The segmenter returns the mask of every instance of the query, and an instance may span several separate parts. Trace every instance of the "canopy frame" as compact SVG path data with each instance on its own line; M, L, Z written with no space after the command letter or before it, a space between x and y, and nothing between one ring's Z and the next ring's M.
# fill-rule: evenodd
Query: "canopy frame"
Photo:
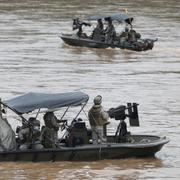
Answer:
M88 17L87 20L91 21L101 19L106 19L111 18L112 21L116 21L115 20L119 22L122 22L123 21L132 26L132 22L134 18L133 17L129 17L125 14L117 13L112 14L110 15L111 14L100 15L96 15Z

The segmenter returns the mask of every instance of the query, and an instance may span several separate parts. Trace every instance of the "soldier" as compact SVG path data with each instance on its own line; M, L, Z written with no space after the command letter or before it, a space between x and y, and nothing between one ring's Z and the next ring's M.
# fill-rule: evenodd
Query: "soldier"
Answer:
M20 140L20 144L19 148L20 150L35 149L43 149L43 146L40 141L40 121L36 120L36 118L30 117L27 123L23 121L23 125L17 129L18 137L19 142Z
M108 25L104 32L105 34L105 43L112 44L113 44L114 41L116 36L116 32L114 27L112 23L112 19L111 18L107 18L105 19L108 23Z
M137 38L136 34L137 34L135 30L131 29L129 32L129 42L133 43L136 42L137 42Z
M102 105L101 106L102 101L102 97L99 95L94 98L94 104L91 109L90 109L88 114L89 120L91 126L92 132L92 136L93 144L104 143L106 142L106 137L104 137L103 130L103 126L105 126L108 122L108 117L109 119L108 113L104 111Z
M2 113L5 113L5 111L6 110L2 109L1 98L0 101L0 151L7 151L16 150L16 140L14 131L13 131L11 126L8 121L5 117L3 117Z
M98 19L97 22L97 29L98 27L101 31L102 32L103 32L103 28L104 30L102 19Z
M91 26L89 23L83 22L80 21L79 18L77 18L73 20L73 30L78 29L77 36L80 37L85 38L88 36L84 33L83 33L82 27L83 25L86 26Z
M98 19L96 28L93 30L92 39L96 40L97 41L102 41L104 36L104 29L102 19Z
M123 43L128 42L129 34L129 30L127 26L125 29L126 30L122 32L120 36L120 44L125 44Z
M42 142L46 148L56 148L58 145L58 132L60 125L59 125L57 117L55 116L53 112L46 112L45 116L44 114L44 119L45 125L42 129L41 138L42 138Z

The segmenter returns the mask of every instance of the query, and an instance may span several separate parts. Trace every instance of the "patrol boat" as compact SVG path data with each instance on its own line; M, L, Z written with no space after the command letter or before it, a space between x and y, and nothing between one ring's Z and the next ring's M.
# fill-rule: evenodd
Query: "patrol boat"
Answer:
M38 118L41 112L52 111L58 111L65 108L65 112L61 115L60 121L62 124L62 131L65 131L59 139L59 142L57 148L42 149L38 150L33 149L23 150L18 150L18 141L17 144L17 148L9 150L5 149L0 152L0 161L73 161L91 161L105 159L117 159L129 157L139 157L152 156L162 148L169 140L166 138L153 135L133 135L129 132L122 134L122 128L121 126L125 119L128 118L131 126L139 126L139 123L137 103L129 103L125 106L119 106L116 108L110 108L108 112L110 117L120 122L114 135L107 135L107 143L96 145L92 144L91 130L86 127L87 120L86 122L79 117L85 112L84 108L88 102L89 96L85 93L77 91L79 92L58 93L56 94L30 93L5 101L1 101L1 105L10 109L23 119L25 119L25 114L31 114L35 111L37 111L35 118ZM73 119L65 119L66 114L73 108L73 112L75 107L79 109L76 115Z
M93 48L115 48L126 49L134 51L145 51L153 49L154 45L155 44L153 43L157 41L157 37L156 39L150 39L146 38L146 39L141 38L141 35L138 33L137 41L133 42L129 41L123 42L121 42L120 34L117 33L115 39L114 37L113 43L106 43L105 40L105 35L102 35L102 38L98 38L98 40L94 38L93 34L89 36L88 37L86 33L82 33L81 35L73 34L61 34L60 37L66 44L73 46L77 46ZM134 18L130 17L129 18L126 14L116 13L115 14L105 15L98 15L89 17L84 20L92 21L96 21L100 19L102 20L104 19L105 20L109 18L113 21L116 21L120 23L124 22L127 26L130 26L130 29L134 31L132 23ZM73 26L73 30L81 28L80 29L82 32L82 26L90 26L90 24L83 21L82 22L77 18L78 19L74 19Z

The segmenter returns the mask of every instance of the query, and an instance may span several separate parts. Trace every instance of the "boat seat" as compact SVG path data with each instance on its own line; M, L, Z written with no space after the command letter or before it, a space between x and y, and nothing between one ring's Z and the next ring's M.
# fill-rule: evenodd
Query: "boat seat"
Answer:
M89 140L88 135L88 131L86 127L85 122L75 122L69 130L69 132L67 136L66 135L66 140L67 146L74 146L79 145L88 144Z

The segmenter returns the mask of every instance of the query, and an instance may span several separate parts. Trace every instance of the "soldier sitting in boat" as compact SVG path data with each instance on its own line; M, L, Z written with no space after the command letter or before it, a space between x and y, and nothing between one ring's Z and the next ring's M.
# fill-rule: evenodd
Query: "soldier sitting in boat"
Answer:
M83 24L85 26L91 26L89 23L83 22L80 21L79 18L77 18L73 20L73 30L74 30L78 29L77 36L81 38L87 38L87 36L85 32L84 34L82 28Z
M109 17L104 19L106 20L105 21L109 22L108 23L108 24L104 32L105 34L105 43L109 44L113 44L114 41L116 37L116 32L114 27L112 23L112 19Z
M131 29L129 35L129 42L133 45L138 49L140 50L145 49L147 48L148 44L146 40L142 40L141 37L140 33L137 33L135 30Z
M128 41L131 43L137 42L137 34L135 30L131 29L129 32L129 36Z
M104 28L103 24L102 19L98 19L97 21L97 25L95 29L93 31L92 35L92 39L96 41L103 41L104 39Z
M122 44L122 45L127 42L128 42L129 34L129 29L127 26L124 31L120 34L119 39L120 37L120 44Z
M22 126L17 128L16 132L18 133L18 140L20 144L19 148L20 150L35 149L43 149L43 146L40 141L40 133L41 135L40 128L40 121L35 118L31 117L30 117L28 121L28 122L23 121L23 125Z
M45 126L42 127L41 137L42 143L43 144L45 148L54 148L58 147L58 134L59 128L60 126L59 121L55 115L54 116L54 112L46 112L46 114L44 116L44 120Z

